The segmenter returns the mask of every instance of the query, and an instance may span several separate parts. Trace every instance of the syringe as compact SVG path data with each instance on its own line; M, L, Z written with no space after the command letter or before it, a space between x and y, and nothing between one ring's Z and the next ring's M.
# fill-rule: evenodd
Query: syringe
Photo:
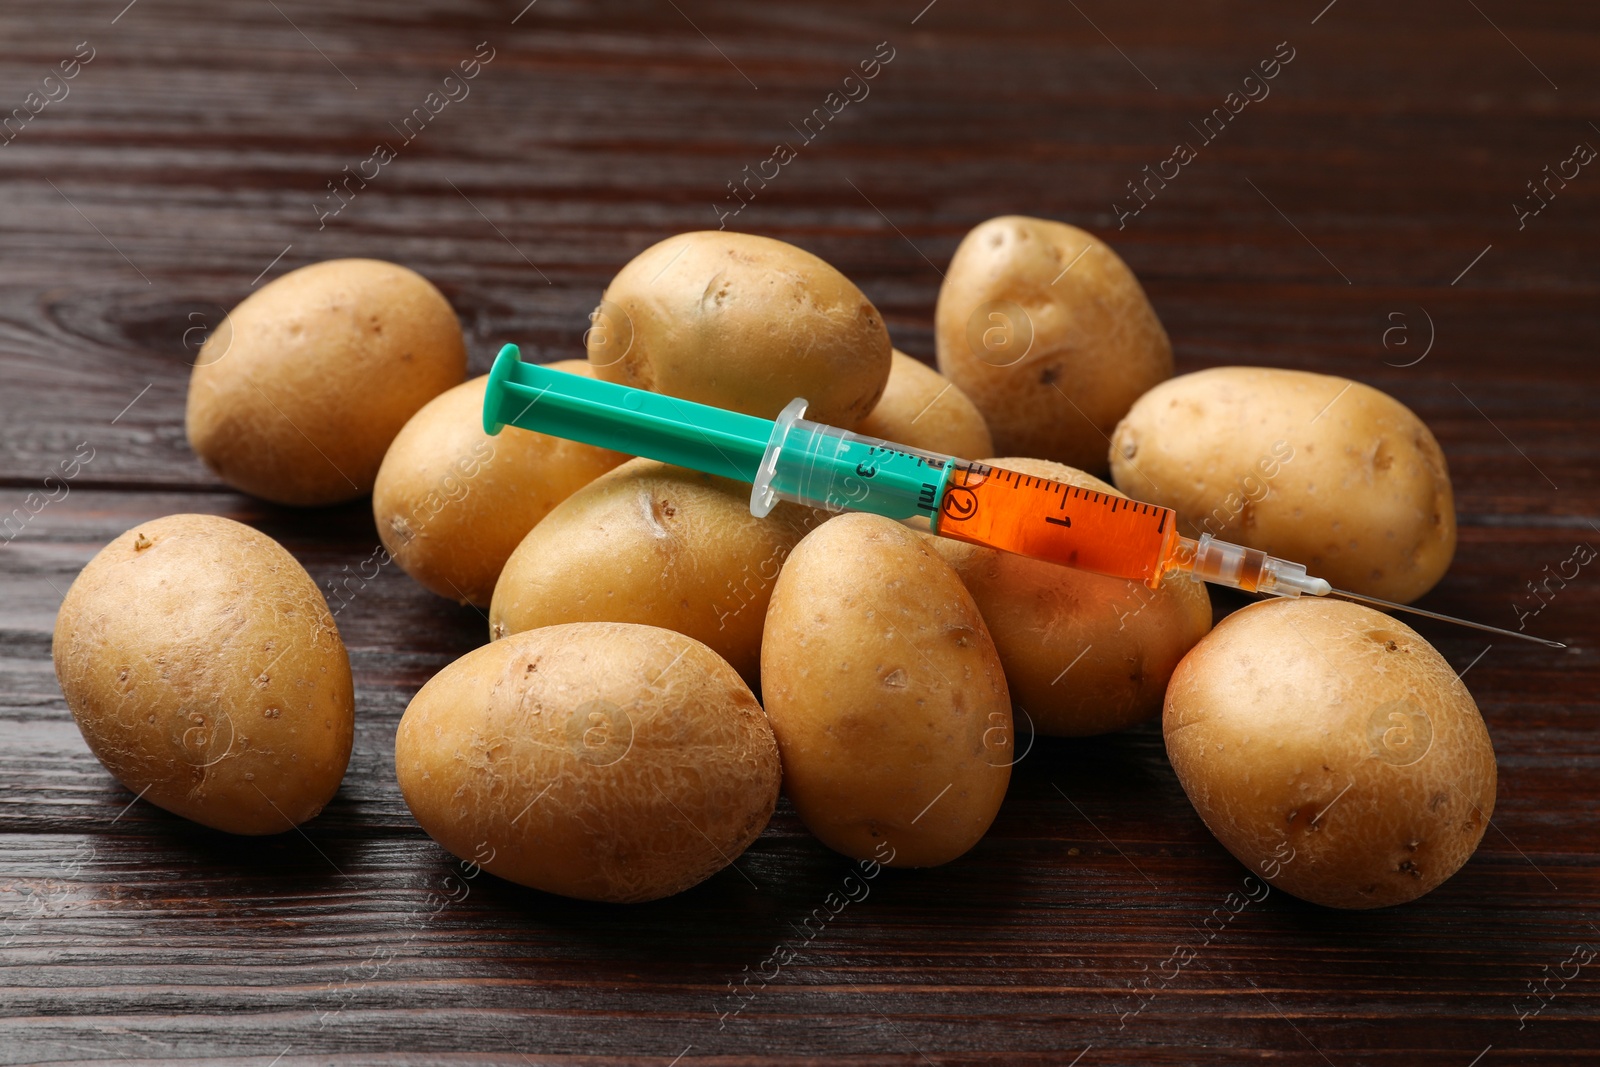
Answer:
M1250 592L1292 597L1308 594L1354 600L1559 648L1558 642L1332 588L1326 580L1308 576L1306 566L1204 535L1195 540L1177 532L1177 513L1171 509L895 443L804 419L806 401L796 398L773 421L522 362L516 345L505 345L491 369L483 410L484 431L495 435L506 424L751 483L751 513L763 518L782 500L832 511L865 511L900 520L924 515L936 534L1104 575L1141 581L1154 588L1175 574Z

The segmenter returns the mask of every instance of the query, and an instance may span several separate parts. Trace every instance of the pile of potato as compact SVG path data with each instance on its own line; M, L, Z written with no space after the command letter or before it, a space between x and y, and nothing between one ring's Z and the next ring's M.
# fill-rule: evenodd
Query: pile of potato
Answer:
M431 592L488 609L489 642L442 670L415 695L395 736L398 783L419 824L447 850L521 884L589 900L644 901L685 890L732 862L765 828L782 788L805 825L826 845L850 857L926 867L955 860L982 839L1003 803L1021 735L1084 736L1125 729L1162 711L1169 758L1198 813L1230 852L1276 886L1331 907L1370 907L1410 900L1439 884L1471 856L1494 808L1495 758L1477 706L1439 654L1407 626L1368 608L1310 599L1256 603L1213 623L1206 586L1180 576L1155 589L933 536L913 523L785 505L757 519L744 484L510 427L491 437L480 426L485 379L465 380L465 344L450 304L427 280L395 264L344 259L295 270L248 297L210 339L193 373L186 421L194 451L230 485L285 505L322 505L369 495L384 553ZM680 234L643 251L612 279L586 336L587 356L559 368L769 418L799 395L818 421L1177 509L1187 528L1289 557L1350 590L1409 601L1440 579L1455 549L1454 509L1443 455L1427 428L1399 402L1357 382L1288 370L1224 367L1174 378L1170 341L1133 273L1104 242L1062 223L1008 216L975 227L955 252L935 311L938 372L895 350L881 315L857 286L815 255L771 238L720 232ZM225 518L181 514L136 526L99 552L73 585L59 614L54 651L61 687L91 749L128 788L174 813L236 834L278 833L314 816L336 792L352 747L354 705L349 662L326 602L301 566L270 538Z

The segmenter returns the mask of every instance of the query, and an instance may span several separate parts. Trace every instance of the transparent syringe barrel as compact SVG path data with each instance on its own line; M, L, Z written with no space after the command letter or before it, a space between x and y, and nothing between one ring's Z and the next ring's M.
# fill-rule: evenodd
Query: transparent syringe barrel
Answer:
M960 463L951 474L934 528L940 535L1104 575L1136 580L1157 588L1168 569L1167 560L1176 538L1176 514L1169 509L1127 499L1118 494L981 463Z
M1207 534L1195 541L1176 533L1176 512L1109 493L905 446L804 419L805 401L796 399L777 418L752 485L751 512L761 518L783 500L833 511L865 511L900 520L920 515L933 519L932 530L940 535L1114 577L1137 580L1156 587L1176 574L1254 592L1291 596L1328 593L1328 583L1308 576L1305 567L1247 547L1220 541Z
M937 508L955 457L916 449L804 419L805 400L792 401L775 420L773 432L752 486L751 511L758 517L767 515L780 500L836 511L866 511L899 520L919 515L932 516Z

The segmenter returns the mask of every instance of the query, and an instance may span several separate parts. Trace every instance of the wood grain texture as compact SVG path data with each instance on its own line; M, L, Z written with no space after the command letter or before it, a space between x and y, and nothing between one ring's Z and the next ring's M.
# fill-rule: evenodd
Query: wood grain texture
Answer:
M1420 903L1375 913L1338 914L1274 894L1218 922L1247 873L1216 844L1185 801L1152 726L1089 742L1037 741L991 834L964 860L932 872L885 872L863 900L802 928L848 872L781 804L772 826L732 870L673 900L623 909L566 901L461 871L411 820L393 780L393 734L408 699L431 674L487 637L481 613L433 598L391 566L358 587L338 617L358 681L356 747L341 794L304 832L244 842L192 826L132 798L86 751L54 682L49 640L61 594L97 548L138 521L183 510L231 515L280 539L328 589L378 547L367 504L300 513L231 494L187 450L182 421L189 360L226 310L270 277L320 259L364 255L404 262L437 282L460 312L477 372L504 339L543 359L573 356L604 283L637 251L678 231L715 227L728 189L886 40L895 59L729 224L802 244L853 277L883 311L899 348L929 359L939 274L966 229L997 213L1063 218L1104 235L1142 278L1173 339L1180 371L1238 362L1347 374L1392 393L1429 422L1449 458L1462 526L1456 566L1425 606L1511 626L1528 581L1600 532L1596 335L1600 335L1600 175L1585 169L1520 229L1511 203L1580 141L1600 145L1600 19L1583 3L1109 4L545 0L410 3L75 0L0 9L0 117L86 40L95 58L0 151L0 522L85 442L95 458L0 549L0 1063L1013 1064L1600 1064L1600 970L1585 968L1534 1018L1516 1014L1578 944L1600 947L1600 583L1587 568L1529 626L1573 646L1560 653L1420 623L1468 682L1492 729L1502 772L1493 828L1464 870ZM1296 57L1197 159L1119 230L1113 204L1285 40ZM447 106L320 230L326 184L368 156L481 41L495 51L465 99ZM797 954L739 1013L730 992L783 945ZM1197 953L1175 976L1168 961L1182 945Z

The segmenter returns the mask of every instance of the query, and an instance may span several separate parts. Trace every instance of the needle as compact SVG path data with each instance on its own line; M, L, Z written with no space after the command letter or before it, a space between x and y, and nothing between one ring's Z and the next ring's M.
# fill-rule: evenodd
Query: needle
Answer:
M1503 636L1522 639L1558 649L1567 648L1565 644L1521 632L1509 630L1406 605L1336 589L1332 589L1327 595L1338 598L1375 605L1388 610L1406 612Z

